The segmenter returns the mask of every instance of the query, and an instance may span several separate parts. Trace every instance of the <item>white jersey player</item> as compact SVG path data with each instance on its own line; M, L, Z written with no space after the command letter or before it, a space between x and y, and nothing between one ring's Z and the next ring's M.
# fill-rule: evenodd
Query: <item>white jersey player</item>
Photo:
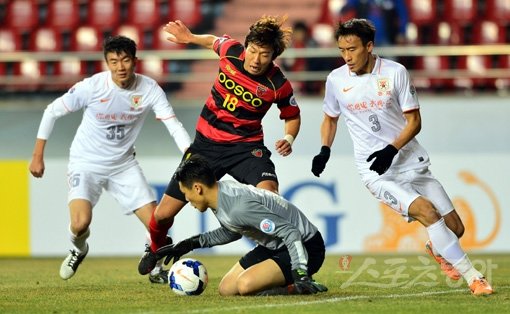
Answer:
M144 175L135 157L134 143L147 116L151 112L164 123L182 153L189 147L191 141L187 132L177 118L162 89L154 80L146 76L135 73L136 55L136 43L130 39L122 36L109 37L104 44L104 54L109 71L98 73L76 84L63 95L47 106L42 118L36 140L30 171L35 177L42 177L44 173L44 148L57 119L70 113L83 110L83 118L71 145L68 169L69 192L68 197L71 218L70 235L73 248L61 266L60 275L63 279L71 278L88 252L89 247L86 241L90 233L89 228L92 217L92 210L98 201L103 189L111 193L123 208L125 214L135 214L147 228L151 216L156 206L155 196ZM165 282L165 274L160 274L161 267L150 278L152 282Z
M426 227L430 240L426 244L426 251L439 262L443 271L451 278L457 280L464 276L474 295L492 294L492 288L480 272L475 269L460 246L458 238L464 233L464 226L451 201L442 186L432 175L428 168L430 163L427 153L415 138L421 128L421 119L418 99L406 68L399 63L373 55L375 29L371 23L364 19L353 19L339 25L335 34L342 57L346 64L332 71L327 78L323 108L324 118L321 127L322 148L320 153L313 158L312 171L317 177L321 174L330 156L330 148L333 143L339 117L343 116L353 142L356 164L363 182L374 196L410 221L416 220Z

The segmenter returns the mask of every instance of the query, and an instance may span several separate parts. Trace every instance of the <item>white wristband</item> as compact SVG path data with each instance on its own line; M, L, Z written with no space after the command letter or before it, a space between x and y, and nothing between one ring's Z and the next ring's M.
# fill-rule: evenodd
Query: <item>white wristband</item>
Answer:
M282 138L284 139L291 145L292 145L294 141L294 137L292 135L288 134L287 134Z

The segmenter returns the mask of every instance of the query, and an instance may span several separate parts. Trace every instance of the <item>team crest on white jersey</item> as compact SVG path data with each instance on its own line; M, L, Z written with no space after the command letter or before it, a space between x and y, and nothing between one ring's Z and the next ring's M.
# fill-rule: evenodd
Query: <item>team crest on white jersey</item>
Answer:
M410 92L412 96L415 96L416 92L416 89L414 85L412 83L410 86Z
M131 98L131 110L137 110L140 106L141 108L142 102L142 96L140 95L133 95Z
M389 81L387 78L381 78L383 79L378 79L378 88L379 92L385 92L390 90Z

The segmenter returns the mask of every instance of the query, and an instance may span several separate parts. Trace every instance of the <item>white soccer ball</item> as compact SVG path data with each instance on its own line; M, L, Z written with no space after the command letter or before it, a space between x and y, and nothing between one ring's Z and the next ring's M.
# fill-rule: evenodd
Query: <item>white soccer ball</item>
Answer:
M175 293L179 295L200 295L206 288L208 281L208 276L206 268L200 261L190 258L185 258L179 260L173 264L169 271L168 278L169 288Z

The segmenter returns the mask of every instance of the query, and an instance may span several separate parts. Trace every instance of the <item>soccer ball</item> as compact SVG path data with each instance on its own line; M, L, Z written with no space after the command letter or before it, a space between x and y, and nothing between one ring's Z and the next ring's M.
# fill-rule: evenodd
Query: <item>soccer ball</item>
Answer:
M208 281L208 276L206 268L200 261L190 258L187 258L179 260L173 264L169 271L168 278L169 288L175 293L179 295L200 295L206 288Z

